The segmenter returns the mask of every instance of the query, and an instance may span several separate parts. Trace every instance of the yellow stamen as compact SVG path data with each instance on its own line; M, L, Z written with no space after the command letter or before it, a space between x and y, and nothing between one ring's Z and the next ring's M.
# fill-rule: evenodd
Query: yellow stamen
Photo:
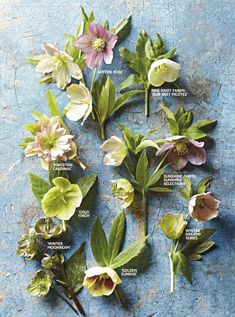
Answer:
M91 46L96 49L97 52L102 52L105 48L105 44L106 44L104 39L100 38L94 38L91 43Z
M177 152L178 155L184 155L188 153L188 149L187 144L185 141L179 141L175 143L174 147L174 151Z

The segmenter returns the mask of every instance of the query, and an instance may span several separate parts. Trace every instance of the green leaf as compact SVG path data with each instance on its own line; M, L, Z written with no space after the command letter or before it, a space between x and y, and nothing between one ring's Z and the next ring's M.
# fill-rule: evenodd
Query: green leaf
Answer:
M51 83L53 80L52 81L52 76L50 75L46 75L48 76L44 76L39 82L40 85L47 84Z
M115 87L110 77L111 76L108 76L106 82L101 91L98 102L97 108L99 115L100 120L103 124L105 122L112 110L114 106L115 100Z
M20 138L21 141L23 141L23 143L18 145L20 146L20 147L24 149L26 148L29 143L34 142L35 138L34 140L34 137L26 137L24 138Z
M49 90L47 90L46 95L47 100L49 108L49 109L51 116L59 116L61 125L68 131L68 129L63 120L61 116L61 114L58 107L55 97L51 91Z
M113 261L111 265L111 268L116 269L122 266L127 263L138 255L143 249L145 245L148 238L148 236L146 236L138 240L128 247L125 250L118 254L118 255Z
M184 133L184 135L190 139L196 140L201 139L207 136L207 133L204 133L203 131L196 127L192 126L188 128Z
M127 79L122 82L120 86L122 90L123 89L124 89L130 86L135 85L139 85L144 83L140 77L136 74L131 74Z
M162 104L159 106L162 108L166 115L169 125L171 135L178 135L179 133L179 127L175 117L172 111L171 111L166 107Z
M176 48L175 48L171 50L166 53L159 56L158 56L156 60L165 59L169 59L175 54L176 50Z
M141 93L143 93L143 90L132 90L134 91L129 91L124 93L118 97L115 101L114 105L112 109L110 109L110 114L112 114L121 108L127 101L129 99L135 95Z
M125 225L126 221L125 218L125 214L123 210L120 214L115 217L112 223L111 230L110 228L109 242L108 247L109 245L109 259L111 265L112 263L112 262L116 257L118 255L119 251L124 239L125 229Z
M180 106L177 111L175 115L176 122L177 120L178 122L181 117L185 112L185 111L184 107Z
M186 258L181 252L173 252L171 255L171 259L173 263L174 274L175 272L176 274L182 272L183 274L190 284L192 284L192 274Z
M128 64L128 66L139 74L139 68L137 60L136 55L127 49L125 48L120 48L120 50L119 50L121 58Z
M138 66L140 77L145 81L147 81L147 77L149 68L151 64L151 60L150 62L146 57L145 48L146 44L149 39L149 37L146 32L142 29L141 31L140 29L139 38L137 39L136 46L136 62Z
M65 270L68 281L74 292L77 293L82 287L85 274L86 266L86 257L84 248L85 244L84 241L80 246L77 251L75 251L71 257L66 261L65 266Z
M34 119L38 121L40 120L47 119L49 118L44 114L40 112L36 111L32 111L31 113Z
M54 178L61 177L68 179L69 179L67 170L63 170L55 169L56 168L56 164L60 162L61 163L60 161L54 161L51 165L49 171L49 180L52 186L54 186L53 182L52 182Z
M184 198L189 201L191 197L193 194L192 184L190 179L186 177L183 177L184 186L182 188L181 187L179 191L183 198Z
M197 240L186 240L186 241L182 247L180 251L181 251L185 254L190 253L194 253L194 249L201 244L208 240L216 231L216 229L212 228L204 228L206 229L201 229L201 233L200 238L199 236Z
M45 195L50 189L51 187L44 179L37 175L32 173L30 173L29 176L30 178L31 188L34 194L40 203Z
M118 36L118 40L116 45L118 45L130 34L131 28L131 15L130 15L126 17L125 17L119 21L117 23L110 31L114 33Z
M196 122L190 127L195 128L193 127L198 128L199 128L199 129L207 127L207 126L215 124L217 121L218 120L200 120Z
M145 53L148 59L152 60L156 60L156 56L157 57L154 49L153 44L150 38L149 38L147 42L146 41L145 49Z
M97 174L93 174L79 178L79 181L78 179L77 183L82 193L84 199L85 197L88 193L96 181L97 179Z
M153 46L155 54L157 57L162 54L165 48L164 45L163 41L159 33L157 33L156 32L158 39L154 44Z
M147 189L153 192L166 193L171 193L176 191L169 188L165 187L151 187Z
M210 176L203 178L197 185L197 186L196 190L197 194L205 193L208 188L213 180L213 177L211 176Z
M91 236L90 241L93 255L97 262L100 266L108 266L109 264L108 247L108 243L103 229L100 221L98 217L93 224L92 227L91 232Z
M30 57L25 58L25 61L31 63L31 64L36 65L41 61L44 54L40 54L42 55L38 55Z
M104 24L104 28L107 30L109 30L109 23L107 19L106 20Z
M136 154L140 152L143 148L149 147L153 147L158 149L159 148L156 143L157 142L155 142L151 140L147 140L145 139L146 140L141 141L137 147L136 148L135 152Z
M192 111L188 111L183 114L182 115L178 121L179 130L179 134L183 135L185 131L189 128L192 123L193 117Z
M148 188L154 185L159 181L161 177L164 173L165 171L165 167L162 168L154 172L149 178L148 182L146 186L146 188Z
M33 135L34 135L40 130L40 126L36 123L31 123L33 124L25 124L24 123L23 128L28 131Z
M129 128L128 128L124 125L122 124L120 124L118 125L122 132L122 135L125 142L127 148L134 153L135 153L136 147L135 138L133 134L132 133Z
M144 191L149 180L148 160L147 156L146 151L143 151L141 154L137 163L136 170L136 180L142 191Z

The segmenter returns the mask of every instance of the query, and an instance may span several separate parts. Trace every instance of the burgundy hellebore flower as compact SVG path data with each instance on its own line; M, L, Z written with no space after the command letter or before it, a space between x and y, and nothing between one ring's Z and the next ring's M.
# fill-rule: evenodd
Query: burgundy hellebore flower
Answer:
M111 64L113 57L113 49L119 37L113 33L106 30L102 25L92 22L89 26L89 34L84 34L80 36L75 40L74 45L80 49L86 56L86 63L89 68L97 68L101 64L103 60L107 64Z
M190 201L189 202L189 211L193 219L197 221L207 221L211 219L216 218L218 215L218 210L220 202L220 201L216 199L212 196L211 192L207 192L207 193L198 194L191 197Z
M190 140L184 136L175 135L166 139L167 142L159 149L156 155L159 156L168 151L168 160L172 165L175 170L180 170L184 168L187 164L189 162L194 165L203 165L206 161L206 152L204 148L204 142L199 142L195 140Z

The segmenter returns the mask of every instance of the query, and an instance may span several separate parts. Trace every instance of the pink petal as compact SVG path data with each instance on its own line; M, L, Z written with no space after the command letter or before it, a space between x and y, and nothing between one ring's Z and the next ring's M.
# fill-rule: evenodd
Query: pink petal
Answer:
M189 140L190 143L197 147L203 147L204 146L204 142L199 142L195 140Z
M201 165L205 163L206 161L206 152L204 148L194 146L191 142L191 144L189 150L189 151L186 155L187 159L191 164L196 165Z
M104 62L107 64L111 64L112 62L113 57L113 53L112 49L105 49L105 51L103 53Z
M89 68L97 68L102 62L103 58L103 54L101 51L100 53L96 51L94 51L92 52L88 54L87 53L86 59L86 63Z
M206 192L208 193L205 193L203 197L201 197L203 204L207 207L211 209L218 209L220 204L220 201L216 199L212 196L210 192Z
M167 142L156 152L156 156L160 156L168 150L172 149L173 148L173 144L169 142Z
M192 213L192 218L198 221L207 221L217 217L218 215L218 210L211 209L207 207L195 207Z
M113 49L118 39L118 36L110 32L106 31L106 39L105 37L106 43L106 48L111 49Z
M184 168L187 165L188 161L187 157L182 155L183 156L177 155L177 153L173 150L174 149L170 150L168 157L168 161L173 164L171 166L176 170L180 170Z
M91 45L91 41L93 40L94 36L89 34L85 34L80 36L74 41L74 45L79 48L85 53L89 53L93 51L94 51L94 49Z
M89 25L89 30L90 32L93 36L103 38L106 31L106 29L100 24L93 22Z

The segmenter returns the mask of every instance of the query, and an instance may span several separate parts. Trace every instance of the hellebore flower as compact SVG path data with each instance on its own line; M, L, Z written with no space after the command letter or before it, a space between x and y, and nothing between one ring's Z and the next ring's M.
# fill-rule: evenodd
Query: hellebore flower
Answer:
M62 127L60 123L59 117L54 116L47 120L42 120L41 122L40 131L36 132L34 139L34 141L28 144L25 150L25 154L27 157L37 155L41 159L41 163L43 168L48 170L51 163L56 160L67 161L65 160L71 159L76 156L77 149L76 148L76 144L71 140L74 136L67 134L66 129Z
M161 60L154 61L152 64L148 73L148 80L150 84L156 87L160 87L161 86L166 82L173 82L178 79L179 75L179 72L181 68L180 64L177 63L168 59L159 59Z
M112 294L117 284L123 283L122 282L118 275L112 268L108 267L93 267L85 271L85 276L83 284L84 287L87 288L91 295L95 297L102 296L108 296Z
M115 136L112 136L111 138L107 140L102 144L101 148L107 153L104 158L104 164L106 165L119 166L123 161L128 153L128 150L123 141L119 138Z
M168 160L172 165L175 170L180 170L184 168L187 164L189 162L194 165L203 165L206 161L206 152L204 148L204 142L199 142L194 140L190 140L184 136L180 136L176 135L166 139L167 142L160 148L156 155L159 156L168 151L169 151L168 156Z
M52 283L52 279L51 276L44 271L43 270L39 270L36 274L31 283L28 287L28 291L31 296L36 296L43 297L49 293Z
M206 192L208 193L197 194L191 197L190 201L189 202L189 211L193 219L197 221L207 221L217 217L218 215L218 210L220 202L220 201L216 199L212 196L211 192Z
M165 235L170 239L178 239L183 233L185 226L186 228L187 223L184 219L183 215L181 214L164 214L158 223L158 225Z
M83 77L82 72L79 66L73 62L73 58L65 52L57 50L52 44L46 43L41 46L46 53L38 56L39 61L36 67L36 72L42 73L46 75L50 74L54 82L56 82L59 88L64 89L66 85L70 83L72 77L79 80Z
M36 223L35 227L34 227L36 232L38 236L46 240L48 240L52 238L57 238L61 236L63 232L63 229L61 225L55 224L51 218L40 218Z
M86 63L88 67L92 69L99 67L103 60L107 64L111 64L113 57L113 49L118 39L118 36L111 32L106 30L102 25L92 22L89 26L89 34L84 34L80 36L75 40L74 45L80 49L86 56Z
M70 85L66 90L69 98L71 99L71 102L67 104L64 110L64 112L67 118L72 121L77 121L82 118L83 118L82 125L92 111L92 98L91 94L87 88L84 84L80 83L79 85L75 84Z
M114 185L112 189L112 193L119 199L123 201L122 208L126 208L132 204L134 197L134 189L132 185L128 180L124 179L118 179L118 180L111 181L115 184Z
M45 254L46 255L42 258L41 263L42 267L46 269L55 269L55 270L61 265L64 263L64 256L61 254L56 254L52 256Z
M22 235L19 241L18 242L17 254L18 256L22 256L27 260L32 260L37 254L38 253L36 243L36 233L34 229L30 227L29 232L30 233Z

